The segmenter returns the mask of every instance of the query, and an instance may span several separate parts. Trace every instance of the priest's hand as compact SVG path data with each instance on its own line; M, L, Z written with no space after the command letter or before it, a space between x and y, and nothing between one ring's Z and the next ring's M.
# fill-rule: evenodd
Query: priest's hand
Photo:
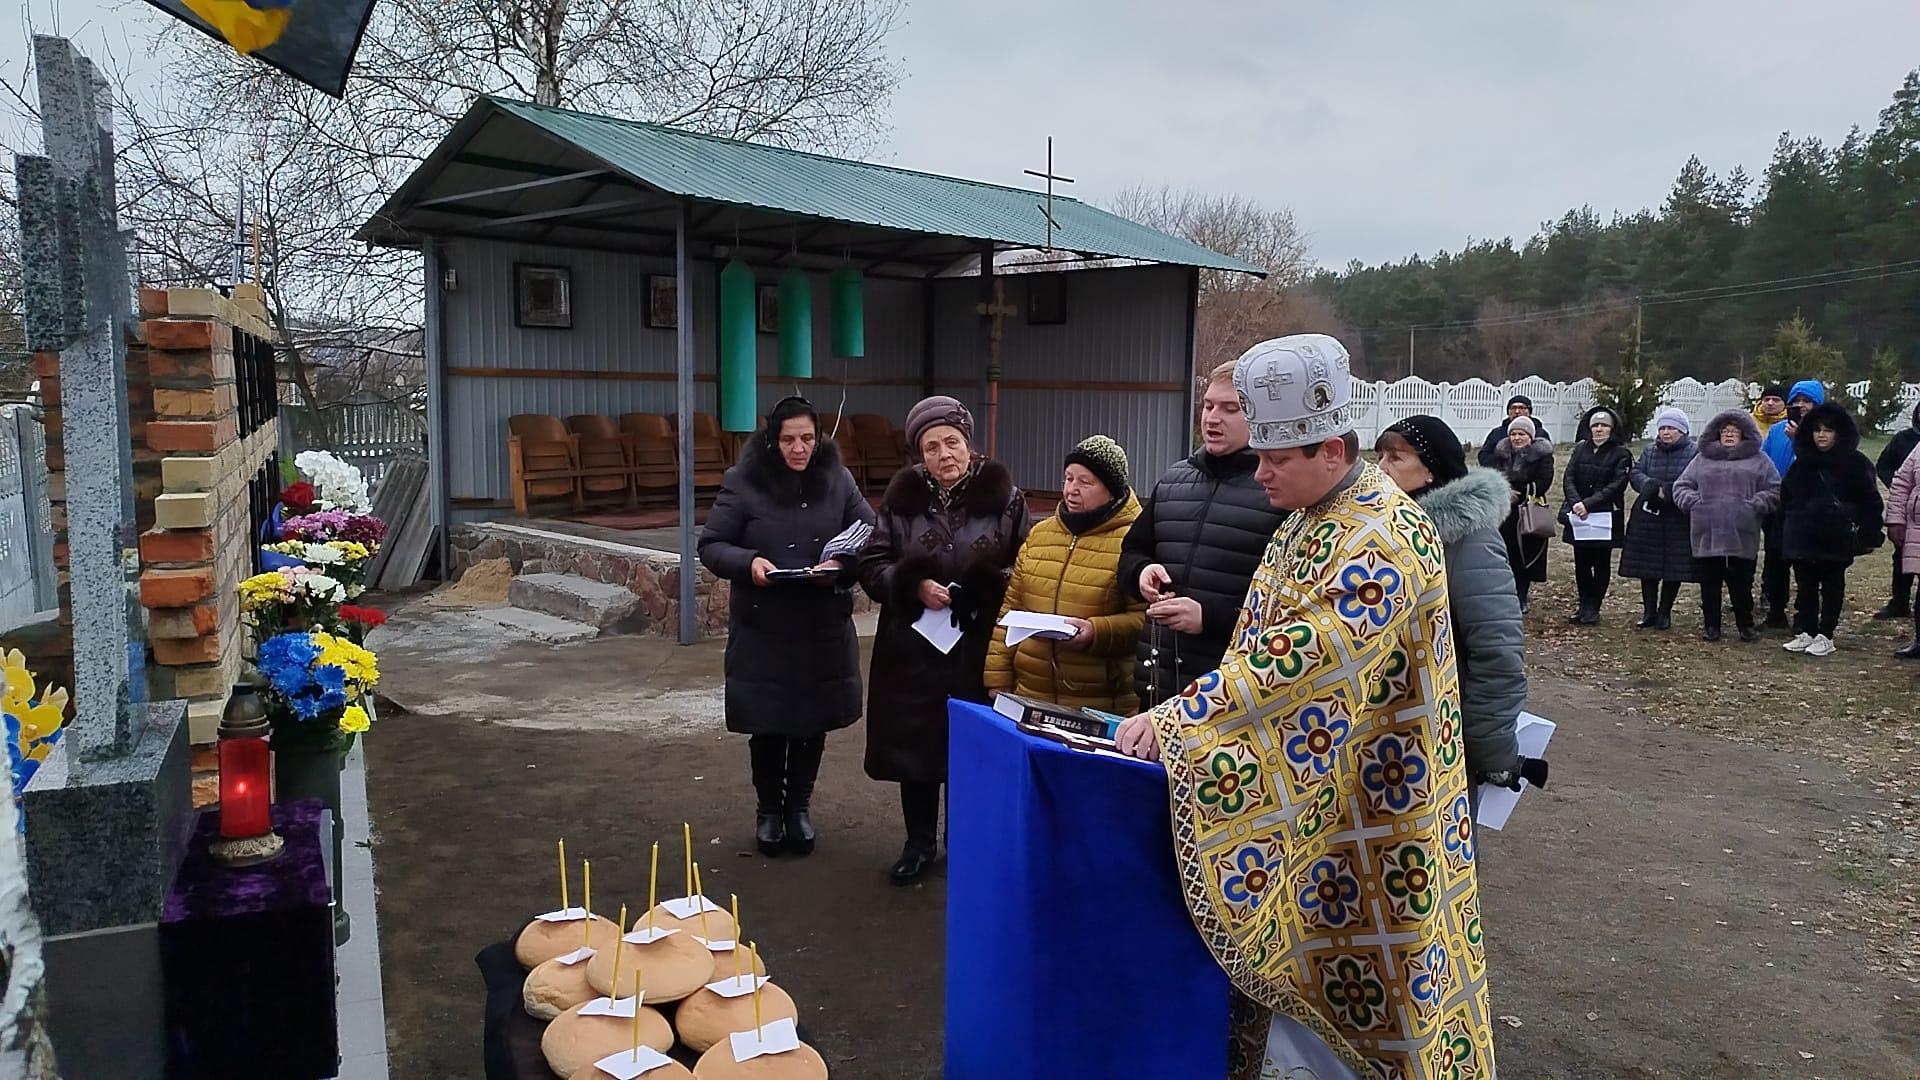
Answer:
M768 585L767 574L776 569L775 565L769 560L763 557L756 557L752 562L750 568L752 581L757 586L764 587Z
M1202 628L1202 610L1197 601L1189 597L1172 596L1164 598L1150 605L1147 610L1147 617L1160 624L1181 633L1198 634Z
M1066 621L1074 626L1075 632L1072 637L1061 642L1061 647L1076 651L1083 651L1090 648L1093 644L1095 635L1093 625L1088 620L1072 617L1066 617Z
M1141 571L1138 581L1139 593L1147 602L1152 603L1160 599L1162 590L1172 583L1169 572L1163 565L1155 563L1147 566Z
M1160 751L1155 730L1147 714L1142 713L1129 718L1120 725L1116 734L1116 746L1122 754L1149 761L1160 761Z

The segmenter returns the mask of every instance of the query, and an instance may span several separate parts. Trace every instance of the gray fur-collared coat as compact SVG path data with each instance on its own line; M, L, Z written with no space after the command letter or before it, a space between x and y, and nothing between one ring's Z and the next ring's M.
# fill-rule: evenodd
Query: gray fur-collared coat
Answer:
M1511 489L1505 477L1489 468L1473 467L1465 477L1420 493L1416 499L1433 521L1444 546L1447 580L1457 653L1467 771L1472 778L1517 767L1515 723L1527 697L1522 619L1513 575L1499 529L1509 510Z
M1764 520L1779 507L1780 478L1771 460L1761 452L1762 434L1748 411L1734 408L1718 414L1704 427L1697 455L1672 486L1673 502L1689 515L1692 554L1697 558L1736 558L1754 562L1759 556ZM1720 445L1720 435L1730 425L1739 430L1742 438L1733 448Z

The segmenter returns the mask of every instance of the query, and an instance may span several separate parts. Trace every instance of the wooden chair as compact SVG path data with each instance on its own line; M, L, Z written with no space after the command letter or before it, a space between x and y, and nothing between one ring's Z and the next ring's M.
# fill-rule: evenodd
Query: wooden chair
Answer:
M579 449L581 501L591 497L612 497L624 505L631 505L635 498L632 458L628 441L610 418L594 414L578 414L567 417L567 427L576 440Z
M908 459L904 451L904 437L892 427L889 420L883 414L854 414L851 420L869 475L869 483L884 487L901 468L906 466Z
M567 497L576 511L582 507L581 472L578 443L558 418L542 414L518 414L508 418L508 447L511 490L516 513L526 516L530 502L537 498Z
M719 490L726 469L732 464L733 447L723 436L716 418L708 414L696 413L694 417L693 439L694 482L697 491L713 492ZM677 416L670 416L669 420L675 432L675 450L679 449Z
M671 503L677 496L678 480L675 436L667 417L655 414L633 412L622 414L619 423L621 432L626 437L632 457L632 474L636 494L650 501Z

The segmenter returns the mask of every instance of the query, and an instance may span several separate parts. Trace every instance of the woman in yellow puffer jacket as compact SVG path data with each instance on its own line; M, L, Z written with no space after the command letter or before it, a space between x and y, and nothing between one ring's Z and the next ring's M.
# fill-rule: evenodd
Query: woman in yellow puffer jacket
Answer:
M1005 627L997 627L986 659L984 684L992 692L1006 691L1070 706L1088 706L1129 717L1139 708L1133 682L1135 647L1144 622L1145 604L1129 600L1118 587L1117 570L1124 537L1141 509L1127 482L1127 461L1123 449L1108 436L1095 434L1067 454L1059 512L1035 524L1018 555L1000 613L1019 610L1065 615L1078 630L1071 640L1029 638L1010 649L1005 643Z

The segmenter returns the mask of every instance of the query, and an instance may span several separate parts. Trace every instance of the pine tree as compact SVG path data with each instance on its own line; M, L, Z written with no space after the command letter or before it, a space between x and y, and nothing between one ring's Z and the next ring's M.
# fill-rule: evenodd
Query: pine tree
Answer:
M1830 395L1837 391L1842 398L1845 394L1846 365L1844 356L1838 348L1828 345L1815 335L1812 325L1797 311L1792 318L1777 325L1772 340L1756 357L1753 376L1755 381L1766 383L1776 382L1789 387L1799 381L1810 379L1819 381L1828 388Z
M1883 347L1874 353L1870 374L1863 396L1857 402L1854 412L1860 428L1865 433L1879 432L1900 413L1902 408L1903 374L1901 359L1893 349Z
M1638 319L1621 335L1621 349L1612 374L1600 369L1594 374L1596 402L1617 414L1622 437L1629 440L1639 438L1660 407L1667 382L1665 371L1654 358Z

